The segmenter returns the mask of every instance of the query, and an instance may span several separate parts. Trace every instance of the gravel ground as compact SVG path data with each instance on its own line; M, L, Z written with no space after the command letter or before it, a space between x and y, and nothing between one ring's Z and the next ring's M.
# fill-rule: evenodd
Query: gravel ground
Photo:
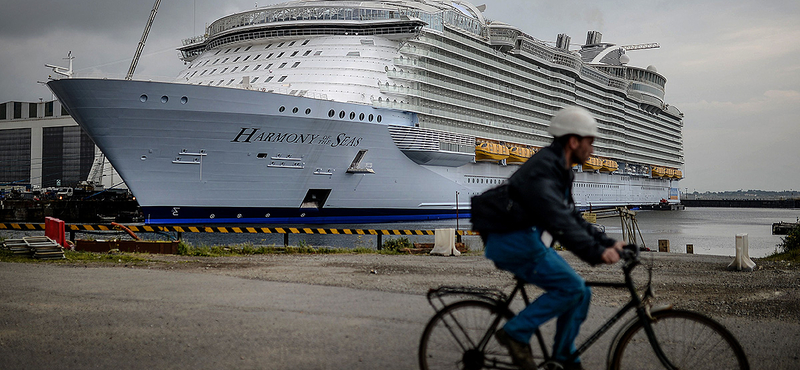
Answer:
M493 264L481 255L475 253L456 257L446 257L422 255L339 254L285 255L280 254L230 257L190 257L167 255L149 255L149 262L132 264L116 264L121 268L143 268L185 271L225 275L249 279L301 283L403 293L424 294L431 288L443 285L456 285L499 288L509 291L513 283L510 274L496 269ZM732 257L651 252L643 254L644 265L653 265L653 283L658 303L670 303L676 307L699 311L713 317L746 317L800 324L800 265L756 259L757 269L752 272L728 271L726 267L733 261ZM560 252L586 280L601 281L622 281L620 265L589 266L567 252ZM608 307L616 307L628 300L627 291L608 288L593 288L593 304ZM634 274L637 284L646 282L646 268L638 267ZM75 266L97 266L102 264L71 263Z

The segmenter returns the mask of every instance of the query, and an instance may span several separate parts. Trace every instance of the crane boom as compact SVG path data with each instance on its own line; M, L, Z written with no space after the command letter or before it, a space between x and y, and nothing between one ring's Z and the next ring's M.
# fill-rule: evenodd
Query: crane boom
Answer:
M140 41L138 45L127 74L125 80L131 80L133 76L134 71L137 65L144 48L146 39L147 39L150 29L154 21L158 8L160 4L161 0L156 0L152 9Z
M625 45L620 47L626 50L627 51L637 50L650 49L660 48L660 45L657 43L642 43L644 44Z

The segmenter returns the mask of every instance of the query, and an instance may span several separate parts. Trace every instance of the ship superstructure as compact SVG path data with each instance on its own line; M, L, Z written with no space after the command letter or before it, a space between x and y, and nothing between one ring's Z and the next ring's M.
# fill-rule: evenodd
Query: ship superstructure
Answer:
M579 51L569 51L569 37L561 34L553 47L508 24L484 19L482 9L464 1L408 1L295 1L237 13L212 22L203 36L187 39L179 49L187 66L174 83L103 80L66 79L49 83L123 176L153 223L192 222L300 222L379 221L452 217L458 208L469 208L469 196L503 182L521 163L552 140L546 132L550 117L563 106L580 105L590 110L599 122L601 135L595 140L596 157L576 168L575 201L582 207L656 204L662 199L677 201L677 182L682 176L682 112L664 102L665 78L654 69L628 66L626 47L602 42L602 34L592 31Z

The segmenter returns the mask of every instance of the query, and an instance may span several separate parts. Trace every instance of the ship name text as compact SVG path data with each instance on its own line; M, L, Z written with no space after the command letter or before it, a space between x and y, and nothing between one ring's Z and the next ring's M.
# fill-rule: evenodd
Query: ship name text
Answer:
M230 142L239 143L270 142L275 143L286 143L316 145L326 145L331 147L348 146L354 147L358 146L363 138L359 137L351 136L345 133L341 133L335 136L307 133L282 133L261 131L259 128L241 128L240 132Z

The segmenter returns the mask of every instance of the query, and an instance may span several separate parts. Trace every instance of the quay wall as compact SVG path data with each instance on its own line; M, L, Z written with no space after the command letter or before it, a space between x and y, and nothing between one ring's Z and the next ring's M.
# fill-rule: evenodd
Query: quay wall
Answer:
M682 199L681 203L687 207L718 207L741 208L800 208L800 199Z

